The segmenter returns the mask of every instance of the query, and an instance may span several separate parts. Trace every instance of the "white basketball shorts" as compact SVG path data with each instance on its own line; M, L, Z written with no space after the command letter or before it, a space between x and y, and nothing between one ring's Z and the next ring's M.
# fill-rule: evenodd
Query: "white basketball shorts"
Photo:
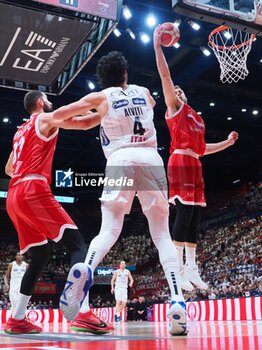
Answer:
M127 288L123 288L115 287L115 300L118 301L127 301L128 297L127 296Z
M149 147L135 147L133 148L126 148L118 150L111 154L107 161L106 172L107 183L105 183L102 195L100 199L103 205L109 206L114 204L115 202L122 203L125 208L125 212L129 214L136 192L144 212L151 209L151 207L168 210L169 206L167 198L167 184L166 175L162 159L156 150L156 149ZM110 184L114 183L115 180L115 185L111 186Z

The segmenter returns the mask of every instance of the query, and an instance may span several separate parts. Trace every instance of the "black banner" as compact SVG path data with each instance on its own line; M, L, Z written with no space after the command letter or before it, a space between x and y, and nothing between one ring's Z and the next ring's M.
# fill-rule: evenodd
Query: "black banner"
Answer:
M88 22L81 22L45 13L0 3L0 78L36 84L51 85L56 79L58 75L62 72L69 61L92 29L95 24Z

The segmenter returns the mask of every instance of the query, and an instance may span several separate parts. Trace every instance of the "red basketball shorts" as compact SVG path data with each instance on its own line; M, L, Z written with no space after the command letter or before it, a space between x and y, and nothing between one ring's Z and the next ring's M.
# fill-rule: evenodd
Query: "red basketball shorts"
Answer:
M54 197L48 184L42 180L27 180L9 188L7 198L7 211L18 233L20 249L21 253L25 253L30 247L46 244L50 240L57 242L61 239L66 228L77 229L76 225Z
M172 154L169 159L167 172L169 184L169 202L175 205L175 201L176 197L182 204L193 205L206 206L206 203L204 193L204 182L202 172L202 165L200 161L196 158L190 155L180 154Z

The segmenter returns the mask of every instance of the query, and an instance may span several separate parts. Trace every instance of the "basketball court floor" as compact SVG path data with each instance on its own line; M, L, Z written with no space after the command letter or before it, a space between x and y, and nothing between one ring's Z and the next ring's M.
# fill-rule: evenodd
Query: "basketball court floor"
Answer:
M262 349L262 321L188 321L189 332L187 336L174 337L168 334L166 322L124 322L116 324L114 333L102 336L99 336L71 331L69 323L59 324L43 324L43 334L31 335L7 335L1 329L0 346L1 349L10 350L40 349L45 350L66 349L85 350L149 350L207 350L211 349L222 350L258 350Z

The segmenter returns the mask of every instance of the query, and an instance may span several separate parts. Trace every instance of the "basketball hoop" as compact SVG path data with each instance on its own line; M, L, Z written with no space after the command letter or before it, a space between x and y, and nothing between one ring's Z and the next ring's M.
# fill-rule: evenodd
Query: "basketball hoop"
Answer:
M256 39L255 35L247 32L243 32L240 30L234 30L227 26L220 26L211 32L208 39L209 43L209 47L213 50L219 62L221 71L220 79L223 83L228 82L228 83L237 82L241 79L245 79L249 72L247 68L247 58L252 46L252 42Z

